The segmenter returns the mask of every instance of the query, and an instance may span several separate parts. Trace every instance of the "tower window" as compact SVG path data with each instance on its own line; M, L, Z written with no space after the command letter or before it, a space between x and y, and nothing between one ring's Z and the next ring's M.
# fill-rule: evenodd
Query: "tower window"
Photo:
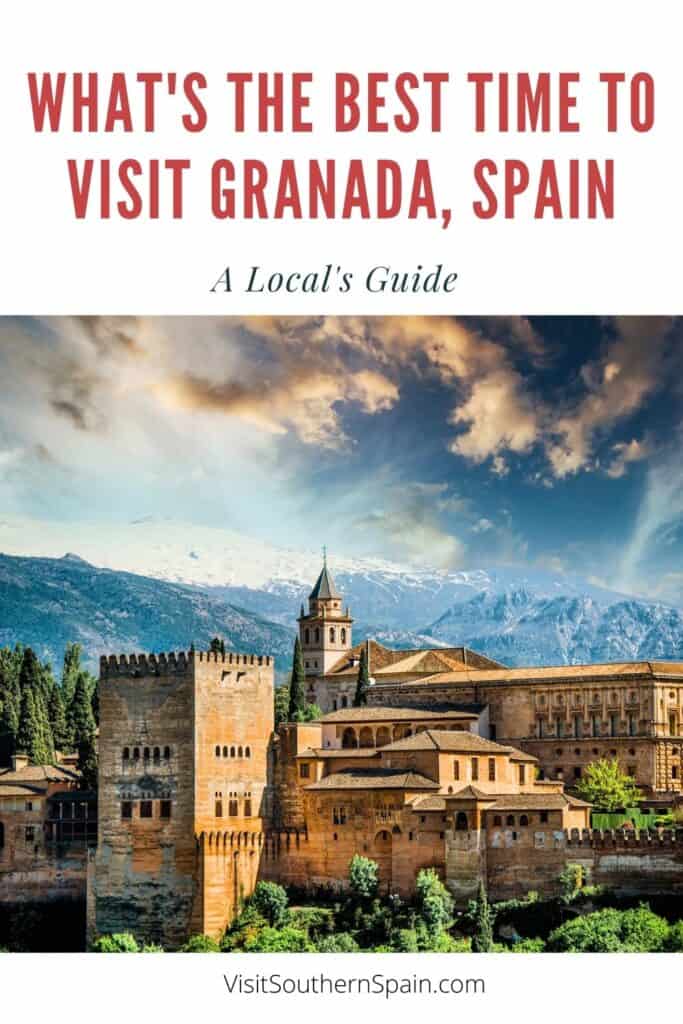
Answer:
M223 814L223 805L221 797L217 797L215 801L215 818L222 818Z
M319 643L320 637L320 633L319 628L315 628L315 644Z
M525 765L521 763L518 767L518 778L520 786L525 784Z
M479 777L479 759L475 757L471 759L471 777L473 781L478 781Z
M123 750L123 760L129 760L130 756L130 751L128 747L124 747Z
M153 752L153 759L156 764L160 761L160 748L158 747L154 747Z
M460 764L458 760L454 760L453 765L453 779L457 782L460 778Z
M233 817L237 817L239 812L238 811L238 800L234 798L229 800L229 816Z
M346 629L342 627L341 632L341 644L344 645L346 644Z
M160 817L163 819L171 819L171 800L160 800Z
M128 820L132 818L132 812L133 806L131 801L123 801L121 805L121 818L124 820Z
M140 802L140 818L153 818L153 804L151 800L144 800Z
M304 632L304 642L306 645L310 644L310 631L307 627Z
M495 758L489 758L488 763L488 777L489 781L495 781L496 777L496 765Z
M215 756L220 758L221 754L221 748L218 744L215 748Z
M252 817L252 802L250 797L245 799L244 806L244 817Z
M245 749L245 755L243 755L247 758L251 758L251 751L249 746L246 746Z
M163 756L165 760L169 760L171 756L171 750L169 746L164 746Z
M332 626L329 631L329 637L330 643L335 643L335 630Z

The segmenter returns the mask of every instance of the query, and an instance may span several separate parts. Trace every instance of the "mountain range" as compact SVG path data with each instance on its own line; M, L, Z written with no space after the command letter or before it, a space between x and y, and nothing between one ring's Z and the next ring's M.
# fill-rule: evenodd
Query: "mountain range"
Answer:
M79 640L93 661L102 652L137 650L158 651L208 643L212 635L221 635L229 648L274 654L280 671L289 666L296 617L321 567L321 554L278 548L231 531L161 520L145 519L104 529L99 525L26 524L5 519L0 526L0 603L0 643L29 642L44 656L59 660L66 641ZM547 571L509 566L463 571L423 570L378 559L330 558L334 578L355 619L354 639L371 635L392 647L466 645L508 665L683 658L683 611L673 607L601 587L580 578ZM77 554L63 555L74 542L78 538Z

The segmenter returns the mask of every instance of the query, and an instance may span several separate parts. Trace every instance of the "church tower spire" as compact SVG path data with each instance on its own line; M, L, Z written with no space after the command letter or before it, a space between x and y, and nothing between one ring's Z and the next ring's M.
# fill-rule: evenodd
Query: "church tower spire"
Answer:
M303 607L298 622L306 676L322 676L352 647L351 633L353 621L348 608L342 609L342 596L337 589L327 563L327 549L323 547L323 566L308 599L308 613L304 614Z

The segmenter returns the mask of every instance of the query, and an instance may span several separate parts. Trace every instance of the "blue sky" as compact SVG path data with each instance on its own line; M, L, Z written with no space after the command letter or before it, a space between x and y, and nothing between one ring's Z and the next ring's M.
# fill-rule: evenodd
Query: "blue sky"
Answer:
M226 319L59 318L44 320L0 320L0 503L6 515L72 523L76 551L79 521L119 523L150 515L239 530L276 544L311 548L325 544L345 555L377 555L420 565L458 568L510 563L576 573L620 589L683 604L683 420L681 323L668 318L348 318Z

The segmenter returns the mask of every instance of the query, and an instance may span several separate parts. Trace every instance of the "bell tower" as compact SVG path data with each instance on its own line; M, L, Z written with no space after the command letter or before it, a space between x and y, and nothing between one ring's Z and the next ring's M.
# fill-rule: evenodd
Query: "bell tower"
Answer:
M352 620L348 607L342 609L342 598L337 590L327 565L326 549L324 552L324 561L322 570L308 599L309 609L306 614L303 606L298 620L300 640L306 676L312 677L324 675L352 646Z

